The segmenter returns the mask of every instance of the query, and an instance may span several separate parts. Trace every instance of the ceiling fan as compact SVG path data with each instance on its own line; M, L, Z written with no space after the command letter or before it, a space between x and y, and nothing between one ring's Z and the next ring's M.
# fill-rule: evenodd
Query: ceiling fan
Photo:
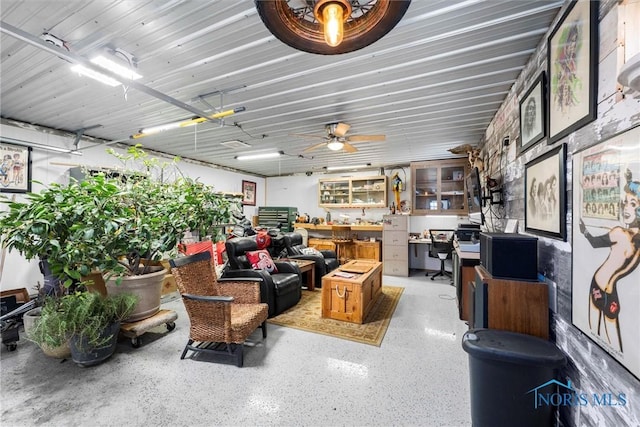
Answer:
M333 151L338 151L344 149L344 151L351 153L358 151L351 143L365 142L382 141L386 139L386 135L356 135L348 136L346 135L351 126L345 123L333 123L325 126L326 135L300 134L289 134L292 136L298 136L308 138L319 138L323 140L323 142L313 145L305 149L304 152L309 152L321 147L325 146Z

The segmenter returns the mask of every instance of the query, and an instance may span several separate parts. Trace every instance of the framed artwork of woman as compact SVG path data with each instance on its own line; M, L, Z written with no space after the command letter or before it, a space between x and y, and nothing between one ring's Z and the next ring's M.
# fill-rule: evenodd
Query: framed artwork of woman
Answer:
M598 31L597 19L599 1L580 0L571 2L548 39L547 50L548 78L549 82L547 94L548 100L548 143L553 144L596 118L596 106Z
M640 378L640 293L640 150L636 149L640 137L640 126L575 154L573 158L573 236L572 323L636 376Z
M532 147L538 142L545 137L546 131L546 108L545 87L545 73L541 72L531 86L520 100L519 106L520 110L520 142L517 149L519 155L528 149Z

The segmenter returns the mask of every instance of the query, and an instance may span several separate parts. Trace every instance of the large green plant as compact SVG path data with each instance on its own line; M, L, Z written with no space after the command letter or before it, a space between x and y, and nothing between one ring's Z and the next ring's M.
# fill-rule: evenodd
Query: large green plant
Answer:
M74 180L68 185L52 184L39 194L28 193L24 202L7 202L8 209L0 213L0 233L5 247L16 250L28 259L47 258L53 274L70 284L95 269L117 276L146 274L149 267L140 263L142 259L158 260L174 251L185 230L199 230L204 236L212 229L215 223L230 223L231 211L230 202L221 194L213 192L213 188L183 176L176 167L177 159L167 163L150 157L138 146L134 146L123 155L114 153L123 163L125 168L119 177L108 177L103 174L89 175L81 183Z

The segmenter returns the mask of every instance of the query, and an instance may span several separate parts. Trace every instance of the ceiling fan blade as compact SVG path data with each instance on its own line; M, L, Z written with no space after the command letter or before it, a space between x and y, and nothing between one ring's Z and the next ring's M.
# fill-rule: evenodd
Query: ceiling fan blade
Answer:
M294 134L288 134L288 136L292 136L308 138L312 138L319 139L317 138L324 139L328 139L326 135L322 135L306 134L298 134L292 133Z
M326 146L326 142L321 142L323 143L316 144L309 147L302 151L305 152L309 152L314 150L323 146Z
M349 124L343 123L337 123L334 130L333 134L338 137L343 137L347 133L351 126Z
M346 138L346 140L350 142L366 142L383 141L387 140L385 135L353 135Z
M353 153L358 151L357 148L347 142L344 142L343 149L345 151L349 153Z

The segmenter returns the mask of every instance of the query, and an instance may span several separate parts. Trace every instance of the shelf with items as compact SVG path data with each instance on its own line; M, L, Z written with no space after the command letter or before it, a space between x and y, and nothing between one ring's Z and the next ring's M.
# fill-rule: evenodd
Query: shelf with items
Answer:
M418 162L411 163L411 173L414 178L413 189L413 214L449 214L453 215L466 214L468 210L465 194L465 182L464 178L467 172L467 159L453 159L451 160L442 160Z
M319 180L319 205L336 206L347 206L350 202L350 184L349 179L342 179L338 180Z
M373 177L357 177L351 178L319 180L319 206L324 207L386 207L387 203L387 176L375 176Z

